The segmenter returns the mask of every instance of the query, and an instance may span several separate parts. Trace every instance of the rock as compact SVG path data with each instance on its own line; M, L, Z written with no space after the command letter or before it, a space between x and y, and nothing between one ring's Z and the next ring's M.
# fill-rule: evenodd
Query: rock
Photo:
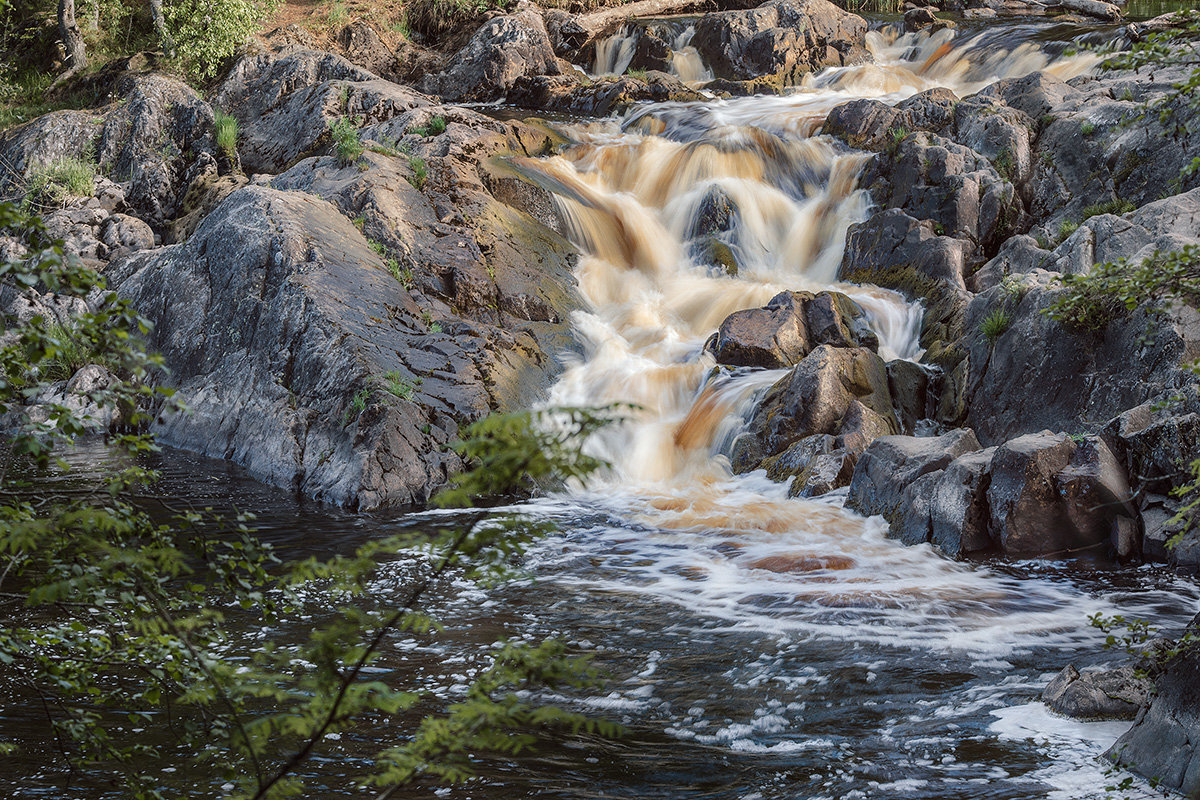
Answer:
M986 499L992 461L996 448L988 448L958 456L943 471L930 493L930 542L952 558L982 553L992 550L997 544L990 535L990 516Z
M139 219L123 214L114 214L107 217L100 226L100 238L112 250L122 249L129 252L152 249L155 245L154 233L148 224Z
M839 8L826 0L771 0L755 8L706 14L697 23L692 43L717 77L735 81L747 80L766 75L779 75L786 83L796 83L803 75L826 66L840 66L867 59L864 43L867 25L863 19Z
M159 229L175 215L180 200L187 187L180 178L197 159L216 154L212 130L214 115L212 108L192 89L178 80L160 74L131 75L118 81L115 87L124 102L106 115L98 142L97 157L103 171L128 184L125 203L136 215Z
M585 82L579 74L519 76L514 82L507 98L511 104L525 108L594 116L609 116L639 102L691 102L703 99L702 95L686 86L673 76L662 72L649 72L644 80L627 75L598 78Z
M1158 316L1138 312L1113 322L1100 332L1066 329L1045 313L1059 293L1048 273L1029 274L1016 297L1007 299L1006 287L998 286L976 296L967 307L963 322L969 376L966 381L966 420L985 443L997 443L1007 438L1047 428L1077 430L1194 383L1195 377L1181 368L1181 364L1194 358L1200 337L1200 314L1185 308L1172 315ZM1001 308L1011 321L1001 335L991 340L981 331L985 318ZM1039 342L1039 347L1029 347L1028 342Z
M1127 479L1106 446L1098 438L1090 437L1078 444L1066 435L1043 432L1019 437L1001 445L992 460L987 497L991 515L991 529L1006 554L1017 557L1064 555L1096 548L1107 548L1112 543L1116 517L1136 514L1130 507Z
M815 434L827 433L838 436L838 445L867 446L860 439L875 432L894 433L897 427L893 415L885 365L878 355L866 348L835 348L826 344L815 348L784 377L769 390L752 418L749 430L759 437L764 455L771 456L780 453L795 442Z
M871 443L861 455L855 468L845 507L867 516L882 515L893 527L888 535L913 543L929 540L929 510L926 506L924 519L916 518L918 531L911 531L912 525L901 526L901 515L917 496L928 497L928 492L909 491L919 478L943 470L960 455L980 450L981 446L971 429L959 429L937 437L883 436ZM923 488L932 489L932 484L926 483Z
M1152 685L1150 679L1138 677L1132 667L1081 672L1069 664L1044 690L1042 696L1043 702L1051 709L1066 716L1082 720L1111 719L1132 720L1141 708L1149 702Z
M118 290L156 323L150 346L163 353L174 385L192 411L163 417L154 427L163 442L241 463L260 478L327 501L364 509L424 502L459 464L444 446L462 425L497 407L514 408L541 389L548 365L528 327L510 323L510 331L462 319L394 277L348 218L331 204L310 194L249 185L230 194L197 229L187 243L131 257L113 277ZM383 160L373 167L383 200L407 181L398 176L388 182ZM304 181L314 193L333 189L311 166ZM349 186L363 174L352 166L340 172ZM299 183L302 177L294 173L280 184ZM496 254L497 272L503 272L502 255Z
M1123 17L1119 6L1099 0L1058 0L1059 7L1084 15L1108 22L1117 22Z
M936 396L932 389L941 377L936 369L907 360L898 359L887 362L889 387L903 434L912 435L917 422L921 420L930 419L936 413L933 403Z
M239 151L244 168L251 172L279 173L304 157L322 149L328 141L330 123L347 117L360 127L376 124L419 107L431 105L432 100L410 89L388 82L334 54L286 46L274 52L246 56L236 63L218 91L215 103L239 120Z
M377 75L390 76L397 72L396 55L383 41L373 26L364 19L355 19L338 33L338 43L350 62L364 68Z
M928 29L936 31L942 29L955 27L955 23L951 20L939 19L929 7L918 7L906 11L903 17L905 31L911 33Z
M87 156L103 124L93 111L56 111L40 116L26 123L0 132L0 163L5 167L0 172L0 197L16 196L24 193L24 181L39 170L65 158L81 159Z
M450 101L487 101L503 97L521 76L559 75L562 71L541 15L535 10L530 9L511 14L494 17L480 27L465 46L451 57L449 69L440 74L428 76L421 84L422 91Z
M796 365L813 347L824 344L841 348L862 346L877 350L878 343L866 320L864 312L848 297L839 293L824 292L814 295L804 292L784 292L773 298L766 307L735 312L723 322L712 345L718 363L733 366L745 366L779 369Z
M1147 710L1138 717L1131 729L1119 738L1106 755L1123 767L1153 780L1163 787L1192 798L1200 792L1200 680L1200 654L1194 645L1165 666L1155 683L1155 690ZM1189 629L1195 635L1196 620Z
M811 348L804 319L804 301L811 298L800 293L784 292L772 299L765 308L737 311L722 323L712 349L718 363L734 366L746 366L776 369L789 367L795 364L808 353Z

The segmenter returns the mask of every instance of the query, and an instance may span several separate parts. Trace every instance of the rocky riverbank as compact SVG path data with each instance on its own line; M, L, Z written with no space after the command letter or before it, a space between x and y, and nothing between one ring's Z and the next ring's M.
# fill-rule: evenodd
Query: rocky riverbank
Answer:
M824 0L773 0L749 9L737 3L665 28L523 5L433 47L393 47L361 20L343 30L334 54L290 29L242 54L214 90L204 95L136 58L103 73L112 102L92 110L55 112L0 134L0 194L20 197L38 172L65 159L94 160L98 172L88 195L47 210L48 227L153 322L152 340L187 411L160 414L154 431L166 444L237 462L261 479L331 503L362 509L419 506L462 465L446 447L466 422L541 401L575 348L569 321L583 306L577 281L599 280L580 265L581 220L563 209L603 207L588 183L534 168L568 146L616 164L601 148L623 134L662 138L665 163L692 170L698 150L743 160L744 177L777 177L781 196L813 203L813 231L841 248L826 289L795 285L719 311L703 351L678 356L710 371L710 383L777 369L725 454L735 474L762 470L797 498L844 493L846 508L888 521L890 537L958 557L1077 557L1156 561L1193 572L1200 568L1200 534L1173 523L1185 466L1200 450L1200 398L1190 364L1200 357L1200 315L1193 307L1135 308L1095 331L1070 327L1046 313L1064 291L1060 277L1200 243L1200 176L1183 172L1200 151L1192 135L1165 136L1158 117L1140 112L1186 77L1183 71L1067 73L1040 50L954 40L954 27L995 9L951 19L940 9L914 9L892 33ZM1159 677L1158 695L1113 754L1146 774L1162 768L1153 741L1171 729L1179 764L1196 728L1192 656L1186 654ZM717 280L754 272L735 233L748 219L735 185L696 197L681 256ZM745 125L736 104L751 95L854 91L869 81L896 80L881 97L786 110L768 124ZM881 342L878 313L850 295L865 285L891 290L886 303L920 302L922 314L915 352L900 354ZM669 243L634 241L638 214L612 210L601 235L633 276L654 271ZM71 322L53 296L9 292L5 312ZM539 115L624 116L571 140ZM1103 689L1088 675L1065 676L1053 697L1082 708ZM866 194L842 241L833 205L855 195L855 184ZM102 366L89 365L54 391L66 398L82 383L107 380ZM218 111L238 120L237 148L219 145L214 126ZM601 70L601 50L627 47L619 75ZM1185 129L1200 127L1196 107L1179 101L1170 110ZM672 436L681 450L699 440L689 413ZM1197 784L1196 769L1185 767L1167 782L1186 791ZM1121 42L1145 32L1132 27L1106 33ZM20 241L0 241L0 255L20 255ZM629 160L630 185L648 163ZM801 155L789 148L800 138L816 145Z

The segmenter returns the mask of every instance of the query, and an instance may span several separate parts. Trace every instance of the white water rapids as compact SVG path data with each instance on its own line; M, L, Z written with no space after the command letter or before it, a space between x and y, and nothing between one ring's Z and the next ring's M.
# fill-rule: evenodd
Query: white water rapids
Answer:
M814 640L894 649L1001 673L1034 649L1099 650L1100 636L1086 624L1089 613L1184 610L1164 592L1102 596L1081 591L1065 574L1034 575L953 562L928 546L906 547L886 538L886 523L842 511L840 496L795 500L763 474L733 475L727 449L759 395L785 372L718 369L703 344L728 314L763 305L779 291L837 289L861 303L879 336L883 358L919 358L920 307L890 291L836 282L848 226L866 217L869 199L855 184L865 158L814 135L829 109L852 98L871 97L894 103L928 88L944 85L963 97L998 79L1043 70L1071 79L1095 65L1095 55L1052 58L1030 42L1008 49L982 48L980 37L957 43L951 30L931 35L869 34L874 64L824 70L786 96L643 106L625 118L569 127L571 143L561 155L516 164L529 179L553 191L581 257L575 274L588 309L572 319L581 350L551 392L550 407L633 403L632 418L589 443L613 468L589 488L542 502L546 514L591 517L593 523L534 554L536 572L586 598L622 595L685 612L705 637L720 629L772 641L785 650ZM768 704L721 735L702 711L675 716L667 731L677 738L754 753L822 746L802 720ZM696 248L691 232L713 192L728 198L737 215L726 241L739 266L735 276L715 268ZM1042 723L1048 760L1087 760L1116 738L1116 728ZM1018 736L1041 705L1004 710L1010 689L1032 692L1029 672L990 694L975 710L999 707L994 736ZM1074 798L1102 796L1098 765L1072 765L1047 782ZM633 50L628 30L599 47L597 72L622 72ZM784 657L754 680L795 685L818 678ZM892 797L909 791L902 786L858 796ZM620 702L645 703L635 691Z

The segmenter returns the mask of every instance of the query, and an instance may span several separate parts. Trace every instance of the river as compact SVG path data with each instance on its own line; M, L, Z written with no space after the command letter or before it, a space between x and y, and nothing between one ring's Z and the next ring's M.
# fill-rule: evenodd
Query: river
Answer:
M581 256L576 275L588 307L572 319L579 345L546 404L634 403L633 418L589 444L614 466L592 485L528 503L522 510L557 521L559 530L528 552L528 579L490 591L459 581L443 587L433 609L448 629L429 640L396 636L377 676L455 697L483 645L499 637L557 636L590 653L612 681L601 694L572 700L576 707L617 719L631 732L619 741L570 739L504 764L484 765L479 782L435 794L463 798L711 798L725 800L852 798L1104 798L1110 780L1096 757L1127 727L1122 723L1078 723L1054 717L1036 700L1044 684L1068 662L1084 665L1116 660L1087 618L1097 612L1142 616L1171 628L1186 622L1200 603L1195 584L1154 568L1053 561L960 563L927 546L904 547L886 538L884 522L844 512L839 493L805 501L759 474L733 475L729 449L755 399L781 372L717 370L703 343L730 311L761 305L781 290L839 288L864 305L887 358L917 358L921 308L890 292L835 283L847 227L868 213L868 199L855 182L865 157L813 135L827 110L847 99L872 96L893 103L936 85L967 95L994 80L1046 69L1068 79L1095 66L1096 56L1064 54L1081 28L1028 21L932 35L870 34L876 64L826 70L789 95L639 107L622 119L566 124L570 145L558 156L513 164L530 179L553 191ZM169 452L160 493L176 502L253 510L263 533L291 553L346 546L401 527L453 524L442 515L355 516L309 504L251 482L233 467ZM369 753L403 728L380 723L334 740L307 798L364 797L346 779ZM739 266L735 276L707 265L691 235L715 190L732 201L737 222L725 239ZM19 756L6 771L16 797L57 797L56 776L29 773ZM397 593L414 564L403 559L385 568L376 589L381 598ZM598 59L597 72L620 68L621 41L613 39ZM81 479L104 466L101 453L76 453ZM688 50L686 20L672 28L675 49ZM705 70L687 55L684 79L703 80ZM92 784L72 796L105 798L105 788ZM9 707L6 724L25 724L27 712ZM430 797L430 789L412 788L392 796ZM1144 785L1126 797L1156 796Z

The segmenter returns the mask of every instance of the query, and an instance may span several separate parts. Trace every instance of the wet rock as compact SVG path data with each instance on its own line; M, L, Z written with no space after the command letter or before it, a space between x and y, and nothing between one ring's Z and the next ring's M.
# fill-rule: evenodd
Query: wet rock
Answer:
M927 7L920 7L907 10L903 17L904 30L910 33L929 29L935 31L956 26L952 20L944 20L937 17L932 9Z
M386 81L332 53L287 47L272 52L246 56L235 64L218 91L215 103L239 120L239 151L244 168L251 172L277 173L327 145L330 124L345 117L362 126L374 124L433 102L428 98L406 87Z
M932 389L940 375L935 369L910 361L898 359L886 363L890 390L903 434L912 435L917 421L932 418L935 412L931 405L935 397Z
M816 295L805 292L784 292L773 298L766 307L735 312L722 323L711 348L719 364L779 369L795 365L816 346L827 345L840 348L863 347L877 350L878 344L861 308L848 297L839 293L823 292Z
M1156 781L1162 786L1191 798L1200 793L1200 670L1200 653L1193 644L1181 655L1165 665L1155 682L1155 691L1148 707L1137 719L1131 729L1118 739L1106 755L1125 768ZM1194 636L1197 632L1197 620L1188 629Z
M606 116L616 113L637 102L689 102L703 99L700 94L684 85L674 76L661 72L648 72L644 80L628 75L600 78L587 81L577 74L547 76L541 75L520 77L513 84L507 99L512 104L525 108L595 116Z
M867 429L880 428L890 433L896 430L884 363L875 353L865 348L838 348L822 345L815 348L784 377L769 390L750 423L749 430L760 438L763 452L768 456L778 454L796 441L821 432L838 436L840 447L847 436L858 440Z
M746 366L776 369L793 366L812 349L804 319L804 301L808 298L799 293L784 292L772 299L765 308L744 310L734 313L721 324L713 349L718 363L734 366Z
M556 54L568 60L573 60L580 49L586 45L591 36L590 32L580 23L577 15L557 9L545 9L542 14L548 36Z
M772 0L756 8L707 14L698 21L692 43L717 77L735 81L746 80L765 75L779 75L785 82L795 83L805 74L827 66L839 66L867 59L864 43L867 26L863 19L839 8L826 0Z
M1142 490L1162 494L1169 493L1178 480L1180 465L1189 463L1200 450L1200 414L1177 406L1162 407L1158 402L1147 402L1119 414L1102 427L1101 434L1122 463L1129 474L1135 476Z
M1129 491L1126 477L1105 445L1097 438L1087 438L1078 444L1066 435L1043 432L1019 437L1001 445L992 460L987 497L991 515L991 531L1006 554L1018 557L1071 554L1099 548L1106 552L1119 525L1117 518L1137 514L1129 506Z
M835 107L828 115L820 133L838 137L854 148L873 150L883 149L892 135L905 127L907 119L895 106L872 99L858 99Z
M857 453L845 448L840 448L832 452L819 454L807 463L790 485L788 493L790 497L816 497L850 484L857 459Z
M422 91L439 96L448 101L487 101L503 97L519 78L527 76L559 75L562 71L542 17L536 10L524 10L513 14L494 17L482 25L467 44L450 58L448 70L440 74L428 76L421 84Z
M1132 666L1109 670L1097 670L1081 672L1072 665L1068 665L1043 691L1042 700L1050 709L1069 717L1086 720L1109 719L1133 720L1141 708L1148 703L1153 686L1149 679L1137 676Z
M729 194L719 187L713 187L707 191L699 206L689 234L691 238L705 237L728 232L734 229L738 220L737 208Z
M882 515L891 526L889 535L911 544L928 541L930 537L930 495L942 471L959 456L979 450L981 446L971 430L959 429L937 437L883 436L871 443L857 461L845 506L866 516ZM918 483L924 476L928 479Z
M989 551L997 545L990 535L990 519L987 496L992 460L997 448L988 448L958 456L944 470L930 492L930 542L949 556L962 557Z

